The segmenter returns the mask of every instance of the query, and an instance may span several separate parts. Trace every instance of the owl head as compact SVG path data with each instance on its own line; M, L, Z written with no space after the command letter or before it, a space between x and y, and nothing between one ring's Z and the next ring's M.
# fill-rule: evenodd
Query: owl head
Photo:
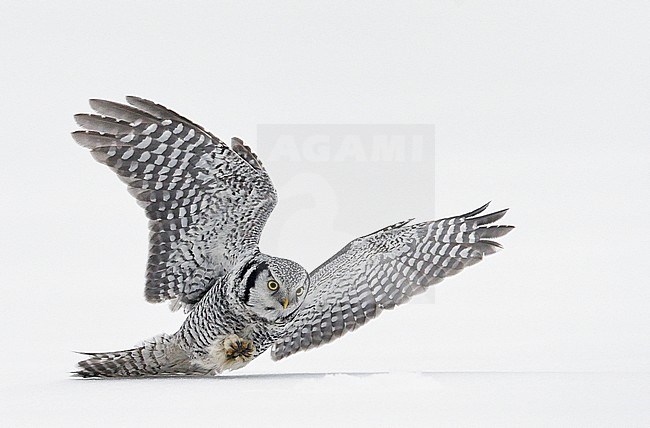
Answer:
M309 288L309 276L305 269L298 264L290 260L268 256L260 254L244 266L241 277L244 289L243 298L244 304L256 315L268 321L273 322L289 317L303 302Z

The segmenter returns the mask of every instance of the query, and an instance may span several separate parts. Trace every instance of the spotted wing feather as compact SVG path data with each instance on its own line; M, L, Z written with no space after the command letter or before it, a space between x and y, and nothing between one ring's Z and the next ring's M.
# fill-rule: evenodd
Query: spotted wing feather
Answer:
M455 274L501 248L500 244L491 240L502 236L512 230L513 226L493 226L489 225L504 216L507 210L479 216L487 208L487 204L475 211L459 216L411 225L401 222L352 241L334 256L310 273L311 284L304 304L285 336L276 342L272 349L272 358L279 360L301 350L306 350L331 341L367 322L385 310L407 302L410 298L447 277Z
M173 300L189 307L198 301L216 279L231 269L238 257L256 250L262 229L276 202L276 192L265 170L250 161L257 157L240 141L235 151L202 127L158 104L136 97L127 97L128 105L102 100L91 100L90 105L98 114L79 114L75 116L77 123L87 131L75 131L72 136L81 145L89 149L96 160L109 166L129 187L129 191L144 209L149 220L150 240L145 293L147 300L154 302ZM242 157L238 152L248 152L247 158Z

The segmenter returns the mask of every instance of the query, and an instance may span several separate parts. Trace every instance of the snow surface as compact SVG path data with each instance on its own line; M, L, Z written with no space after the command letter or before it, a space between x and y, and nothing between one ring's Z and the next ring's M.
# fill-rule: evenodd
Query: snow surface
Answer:
M218 378L122 380L75 380L53 377L45 379L33 376L3 385L2 420L11 422L9 426L249 426L295 427L330 426L640 426L650 425L650 374L620 373L494 373L394 372L390 373L311 373L281 374L267 373L223 376Z

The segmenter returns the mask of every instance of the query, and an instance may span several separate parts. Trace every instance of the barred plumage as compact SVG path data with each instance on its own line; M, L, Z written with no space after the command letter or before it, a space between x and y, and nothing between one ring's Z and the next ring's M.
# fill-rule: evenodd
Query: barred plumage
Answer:
M456 217L411 225L406 222L401 222L354 240L333 257L310 273L311 292L290 331L272 348L272 357L277 360L301 350L306 350L330 341L376 317L381 311L406 302L414 295L471 265L502 248L499 244L487 239L503 236L511 230L513 226L485 226L503 217L507 210L476 217L487 208L487 204L475 211Z
M375 317L382 311L404 303L430 286L497 251L502 246L491 240L507 234L513 226L490 225L505 215L506 210L483 215L487 205L464 215L415 224L410 221L400 222L354 240L309 274L295 262L263 254L257 249L261 231L276 203L276 192L260 160L239 138L233 138L230 147L200 126L160 105L137 97L126 97L130 106L102 100L91 100L90 105L98 114L77 114L74 119L86 130L73 132L74 140L90 150L95 159L111 168L129 187L129 191L144 209L150 221L150 245L145 296L151 302L170 300L173 309L184 307L190 313L181 327L174 335L160 335L133 349L121 352L88 354L90 358L79 363L78 376L95 377L214 374L242 367L272 346L272 358L277 359L329 342Z
M130 192L145 210L150 222L150 253L147 269L146 298L152 302L178 298L182 304L190 306L199 301L206 291L210 282L231 269L242 251L255 251L263 226L276 203L275 191L265 171L249 156L244 158L237 154L251 151L239 140L234 151L213 135L179 115L152 102L134 97L127 97L127 101L138 108L101 100L91 100L91 107L104 116L81 114L75 116L77 123L89 131L76 131L72 135L78 143L89 149L96 160L109 166L128 184Z
M191 366L181 350L174 347L172 337L168 335L161 335L148 340L141 346L129 350L106 353L81 353L92 357L79 362L80 369L75 373L81 377L134 377L151 376L163 374L196 374L196 369Z

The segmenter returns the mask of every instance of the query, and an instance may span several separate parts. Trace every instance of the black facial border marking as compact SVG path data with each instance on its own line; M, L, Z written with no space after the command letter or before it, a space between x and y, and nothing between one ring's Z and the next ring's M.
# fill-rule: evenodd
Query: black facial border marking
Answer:
M250 291L254 286L257 278L261 272L268 269L268 264L265 262L260 262L255 268L248 276L246 280L246 285L244 293L244 304L248 304L250 296ZM245 269L247 269L251 263L246 265Z

